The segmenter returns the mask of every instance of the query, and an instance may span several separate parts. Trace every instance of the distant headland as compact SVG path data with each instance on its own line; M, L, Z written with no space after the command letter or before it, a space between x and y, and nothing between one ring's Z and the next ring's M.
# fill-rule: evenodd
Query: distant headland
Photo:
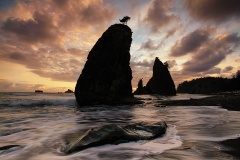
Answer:
M200 94L210 94L222 92L226 92L240 90L240 71L237 71L236 75L235 75L231 78L213 77L206 77L194 79L190 81L186 81L182 83L179 84L177 88L177 92L180 93Z

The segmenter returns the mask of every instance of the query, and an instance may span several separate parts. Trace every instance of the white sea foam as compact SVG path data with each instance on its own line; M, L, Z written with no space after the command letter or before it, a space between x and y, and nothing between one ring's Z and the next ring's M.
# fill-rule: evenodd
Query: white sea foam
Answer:
M35 93L26 93L16 92L14 93L15 92L11 93L11 95L18 96L30 96L34 94Z
M0 120L0 132L13 132L13 134L5 135L0 136L0 146L15 145L20 145L20 147L15 147L0 153L0 160L12 160L16 159L21 160L43 160L47 159L56 160L64 160L68 159L83 160L90 160L94 159L109 160L128 159L132 160L139 159L151 159L151 155L157 155L162 154L163 157L169 154L174 154L175 159L198 159L196 160L209 159L203 156L205 151L210 152L219 151L219 147L212 147L208 145L201 146L208 143L216 145L215 141L219 141L236 138L240 137L240 121L239 112L230 111L214 106L175 106L162 108L153 106L154 100L146 100L147 103L131 107L127 106L123 107L115 106L114 107L108 106L90 107L75 109L75 99L73 94L44 94L32 94L29 96L6 94L0 94L1 113ZM143 121L149 123L154 122L165 121L168 126L167 132L164 136L151 141L140 141L115 145L106 145L87 149L67 156L60 153L60 147L63 146L63 138L65 134L97 127L108 124L128 125L130 123L136 123ZM179 149L171 150L182 145L181 143L189 145L190 149L184 150ZM30 108L12 107L7 106L26 106ZM213 159L223 159L217 155ZM14 133L18 129L23 131ZM42 106L51 106L42 108ZM183 97L190 98L185 95ZM233 158L229 155L229 159Z
M69 159L69 160L77 158L82 159L85 157L96 160L101 159L110 159L114 154L115 156L114 160L115 159L121 159L121 158L125 159L138 160L151 155L158 155L164 152L164 151L179 147L183 144L180 138L177 134L178 132L176 128L176 126L172 126L170 125L167 130L166 134L162 137L149 141L140 141L136 142L124 143L117 145L105 145L103 146L90 148L65 157L59 158L61 157L55 157L57 158L51 157L54 159ZM126 158L126 157L129 153L130 154L128 158ZM101 157L102 156L100 155L105 156L105 158ZM135 155L132 158L131 155ZM128 152L130 151L131 153Z
M0 105L11 106L24 106L29 107L27 106L31 107L46 106L56 106L60 105L61 107L61 105L74 106L76 105L76 101L75 98L71 98L73 99L64 99L60 100L62 99L51 100L47 99L37 100L24 100L8 101L0 101Z
M149 155L161 154L163 152L170 149L176 148L182 145L181 139L180 138L177 134L178 131L176 130L175 126L172 126L168 128L167 132L164 136L151 141L140 141L136 142L124 143L117 145L107 145L96 147L90 148L74 154L67 156L58 155L50 153L35 155L31 158L28 159L32 160L41 159L61 160L82 159L92 159L96 160L101 159L109 159L114 158L111 156L115 155L114 159L122 159L123 156L125 159L138 160ZM126 157L129 153L129 157L126 158L125 155ZM132 158L131 155L135 155ZM101 157L105 155L105 158ZM128 152L131 151L131 153Z

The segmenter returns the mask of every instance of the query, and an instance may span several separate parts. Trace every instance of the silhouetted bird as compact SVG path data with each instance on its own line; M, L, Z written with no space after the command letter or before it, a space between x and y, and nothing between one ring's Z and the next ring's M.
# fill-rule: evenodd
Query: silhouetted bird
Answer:
M130 18L129 16L126 16L121 19L119 19L120 22L127 25L127 21L131 19Z

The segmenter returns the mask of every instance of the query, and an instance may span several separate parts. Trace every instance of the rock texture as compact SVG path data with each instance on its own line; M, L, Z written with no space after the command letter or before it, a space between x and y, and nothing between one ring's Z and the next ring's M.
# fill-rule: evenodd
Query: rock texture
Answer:
M102 104L134 103L135 99L133 98L131 81L132 79L132 73L131 69L129 65L130 57L130 53L129 53L132 40L132 31L128 26L120 24L114 24L107 29L96 43L90 52L88 56L87 61L77 82L75 89L75 94L77 102L81 105Z
M61 150L66 154L69 154L74 152L83 150L87 148L92 147L108 144L115 144L124 143L132 141L145 140L151 140L161 136L166 133L167 126L165 122L160 122L152 124L146 123L140 122L142 123L138 123L121 127L114 124L106 125L98 128L90 129L85 132L81 132L78 134L68 135L64 138L67 145Z
M135 90L139 92L134 92L134 94L150 94L169 95L176 95L176 91L174 82L173 81L167 66L165 65L156 57L155 60L153 67L153 75L151 79L150 79L145 87L140 86L140 90L138 87L137 90ZM140 92L141 91L143 92Z

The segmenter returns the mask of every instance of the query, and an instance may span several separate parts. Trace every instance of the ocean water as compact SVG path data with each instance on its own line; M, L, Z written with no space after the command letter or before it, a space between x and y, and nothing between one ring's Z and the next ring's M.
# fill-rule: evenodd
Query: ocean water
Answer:
M156 107L156 104L162 99L180 99L201 98L207 95L197 95L181 94L172 97L154 96L147 95L139 96L146 103L137 105L109 106L102 105L98 106L78 107L73 94L37 93L0 93L0 147L10 145L19 145L6 150L0 150L0 160L97 160L141 160L162 159L166 160L177 159L191 160L214 159L238 159L224 152L228 149L217 142L229 139L234 139L240 137L240 117L238 112L234 111L229 111L216 106L178 106ZM121 126L143 121L144 122L154 122L165 121L168 125L167 133L163 136L151 141L140 141L127 143L123 143L118 145L105 145L91 148L69 155L65 155L61 152L61 148L64 147L64 138L66 135L91 128L113 123Z

